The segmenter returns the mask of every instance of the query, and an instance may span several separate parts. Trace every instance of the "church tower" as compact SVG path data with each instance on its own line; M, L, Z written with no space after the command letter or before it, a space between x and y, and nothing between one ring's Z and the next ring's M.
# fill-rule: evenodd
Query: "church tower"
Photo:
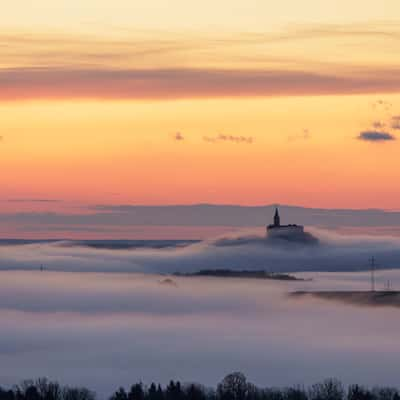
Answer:
M273 223L267 226L267 238L277 238L289 240L298 240L296 241L308 240L304 232L304 227L301 225L292 224L286 225L281 225L280 217L278 207L276 207L274 216Z
M274 218L274 225L275 227L279 227L280 225L280 218L278 208L276 208Z

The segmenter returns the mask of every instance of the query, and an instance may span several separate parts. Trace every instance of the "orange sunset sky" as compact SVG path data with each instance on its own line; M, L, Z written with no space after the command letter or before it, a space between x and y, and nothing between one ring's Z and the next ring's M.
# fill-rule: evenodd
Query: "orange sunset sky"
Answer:
M339 0L327 2L319 0L244 1L118 0L36 0L4 0L0 17L0 171L1 207L6 211L26 210L25 200L54 199L70 204L188 204L201 202L256 205L276 202L314 207L340 207L398 209L400 200L400 2L396 0Z

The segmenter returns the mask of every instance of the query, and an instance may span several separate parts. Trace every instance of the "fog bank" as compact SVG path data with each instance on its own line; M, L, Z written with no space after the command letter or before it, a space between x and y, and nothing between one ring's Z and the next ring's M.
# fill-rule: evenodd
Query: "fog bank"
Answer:
M143 242L139 247L129 248L117 247L113 249L89 245L84 242L72 242L64 241L0 246L0 270L38 270L42 266L47 270L57 271L94 272L132 272L155 273L192 272L201 269L229 268L234 269L265 269L272 272L323 271L354 271L368 269L368 260L372 255L377 259L380 268L398 268L400 264L400 238L387 236L347 235L309 228L310 232L319 239L319 245L309 245L302 243L271 242L266 240L263 230L244 231L210 240L192 243L167 241L155 248L154 241Z
M104 396L120 385L128 386L134 381L150 382L154 380L165 383L170 379L180 379L185 382L196 380L213 386L225 375L233 370L241 370L257 385L309 384L330 376L341 378L344 382L390 385L398 385L398 333L400 329L398 310L390 308L374 308L332 303L312 298L294 300L287 296L288 291L339 288L357 290L368 286L369 273L307 273L299 275L314 278L308 282L288 282L228 279L174 277L177 286L161 285L163 276L131 273L71 273L48 271L1 271L0 276L0 316L1 320L0 351L0 377L3 385L12 384L22 379L44 376L70 384L89 386ZM386 277L397 287L400 283L400 271L379 271L377 278L379 285Z

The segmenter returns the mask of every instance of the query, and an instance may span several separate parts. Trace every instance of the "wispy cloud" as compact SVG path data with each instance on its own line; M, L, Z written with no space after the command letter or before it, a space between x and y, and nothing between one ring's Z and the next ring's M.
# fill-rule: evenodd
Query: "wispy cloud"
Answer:
M175 61L179 60L180 55L186 59L185 55L189 51L196 56L205 51L221 58L228 56L238 57L237 46L252 46L269 46L273 44L279 44L282 48L286 43L300 41L305 45L307 41L322 40L356 40L358 44L361 39L369 40L373 38L383 41L387 44L392 39L394 44L400 37L400 31L397 24L391 24L386 22L381 24L376 23L338 24L299 24L294 27L273 32L240 32L212 35L189 32L182 33L160 32L130 30L108 39L89 35L60 34L55 32L29 33L22 31L8 31L3 30L0 34L0 46L2 50L2 65L7 66L19 64L40 66L53 65L60 65L60 61L68 60L69 65L95 65L118 62L119 66L124 59L128 64L134 60L136 64L154 56L159 57L175 56ZM224 49L224 56L220 54L220 49ZM273 56L268 53L268 60ZM288 58L284 57L280 61Z
M385 128L386 124L381 121L374 121L372 124L373 128L379 130L377 129L381 129Z
M185 139L185 138L182 133L178 131L179 132L174 133L173 135L173 139L176 141L184 141Z
M246 144L251 144L254 142L254 138L250 136L240 136L230 135L220 134L216 136L205 136L204 135L203 140L210 143L227 142L231 142L239 144L241 143Z
M383 99L380 99L372 103L372 107L374 110L381 111L386 111L386 112L390 111L393 105L392 103Z
M290 141L303 140L307 140L311 138L311 134L309 130L310 129L304 128L300 134L296 134L288 136L288 140Z
M370 142L381 142L392 141L396 140L395 136L387 132L375 131L362 131L357 137L358 141L359 140Z
M392 129L396 130L400 130L400 115L397 115L392 117L391 125Z
M212 35L165 33L161 35L134 31L124 36L107 39L87 36L61 35L52 33L32 35L21 32L0 32L0 47L2 51L2 67L0 71L0 100L92 98L107 99L170 99L216 97L326 95L400 92L400 69L387 67L388 63L368 67L363 54L359 59L352 53L352 64L330 57L330 63L322 63L314 57L315 40L327 40L326 50L333 40L349 43L373 37L380 41L394 46L400 37L400 31L397 26L388 24L353 24L349 25L306 25L278 32L262 33L239 33ZM303 51L309 58L293 57L291 42L299 40L306 46L311 43L310 51ZM382 99L373 104L374 108L389 109L392 105ZM279 53L270 52L271 45L279 45Z
M54 203L61 202L61 200L55 199L45 199L41 198L37 199L33 198L11 198L13 199L9 199L5 200L8 202L15 203Z
M116 69L77 69L55 68L13 68L0 70L0 100L10 100L43 98L47 99L68 98L138 99L168 99L214 97L255 96L276 96L370 93L383 91L390 92L400 91L400 70L390 70L377 72L372 76L359 74L351 77L329 74L319 74L302 71L266 70L242 70L196 69L181 68L175 69L146 69L138 70Z
M395 46L400 36L400 30L393 24L370 24L332 25L306 25L278 32L254 33L239 32L219 35L168 33L157 35L152 32L131 31L127 34L109 39L87 36L62 35L51 33L34 35L21 32L1 32L2 66L0 70L0 100L92 98L107 99L166 99L251 96L279 96L392 93L400 91L400 70L387 68L388 63L368 66L365 62L364 54L359 58L352 52L352 64L343 62L343 57L337 59L330 57L330 63L322 63L314 57L315 40L327 40L327 52L333 40L348 43L358 43L364 37L366 41L373 37L386 44ZM308 57L293 57L292 42L299 41L311 51L303 51ZM391 104L381 99L372 104L376 108L390 108ZM279 45L279 53L270 52L271 45Z

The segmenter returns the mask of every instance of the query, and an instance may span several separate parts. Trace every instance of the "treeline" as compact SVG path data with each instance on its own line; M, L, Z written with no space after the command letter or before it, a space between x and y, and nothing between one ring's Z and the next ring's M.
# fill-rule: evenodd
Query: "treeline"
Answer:
M121 387L110 396L108 400L400 400L400 394L398 389L389 387L375 387L371 389L360 385L351 385L346 388L337 379L328 379L322 382L307 387L297 386L282 388L260 388L248 382L242 373L232 373L225 377L215 389L192 383L188 384L182 384L178 381L171 381L165 386L153 383L147 386L140 383L135 383L127 390ZM86 388L62 386L55 382L50 382L43 378L36 381L26 381L8 390L0 388L0 400L96 400L95 393Z
M62 386L57 382L48 381L46 378L42 378L35 381L28 380L24 381L19 385L14 386L12 389L6 390L0 387L0 400L95 400L96 396L95 393L86 388L71 387L67 386Z

